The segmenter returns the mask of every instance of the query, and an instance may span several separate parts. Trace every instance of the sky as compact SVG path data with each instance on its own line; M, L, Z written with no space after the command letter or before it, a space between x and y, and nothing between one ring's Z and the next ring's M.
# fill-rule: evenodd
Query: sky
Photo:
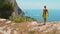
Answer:
M60 9L60 0L16 0L16 1L18 5L21 9L43 9L44 5L46 5L48 9Z

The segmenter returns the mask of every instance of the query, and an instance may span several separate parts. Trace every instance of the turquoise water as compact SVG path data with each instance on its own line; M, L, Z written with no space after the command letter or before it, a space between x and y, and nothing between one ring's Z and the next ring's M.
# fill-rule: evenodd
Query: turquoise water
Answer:
M30 9L28 10L24 10L26 16L28 16L34 18L38 21L39 19L42 23L43 22L42 13L43 15L43 10L38 10L40 9L33 10L35 9L31 10ZM49 17L47 19L48 22L56 21L60 21L60 10L54 9L50 10L48 10L49 14Z

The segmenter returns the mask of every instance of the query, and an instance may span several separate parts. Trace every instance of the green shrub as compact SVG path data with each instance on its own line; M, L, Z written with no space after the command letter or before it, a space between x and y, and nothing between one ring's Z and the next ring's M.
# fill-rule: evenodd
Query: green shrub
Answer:
M12 18L11 16L10 20L13 21L20 23L24 22L22 23L26 22L33 21L33 18L28 18L24 17L18 18Z
M0 2L0 16L1 18L5 18L8 19L11 15L14 10L14 7L12 3L10 2Z

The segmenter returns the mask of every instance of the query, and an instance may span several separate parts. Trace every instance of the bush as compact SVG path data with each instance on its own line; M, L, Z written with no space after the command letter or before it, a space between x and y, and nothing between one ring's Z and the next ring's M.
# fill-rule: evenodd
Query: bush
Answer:
M26 17L14 18L11 17L10 20L13 21L20 23L22 23L23 21L23 23L35 20L32 18L26 18Z
M27 21L25 19L21 18L10 18L10 20L16 22L21 23Z
M1 18L5 18L8 19L11 15L14 10L14 7L12 3L8 2L0 2L0 16Z

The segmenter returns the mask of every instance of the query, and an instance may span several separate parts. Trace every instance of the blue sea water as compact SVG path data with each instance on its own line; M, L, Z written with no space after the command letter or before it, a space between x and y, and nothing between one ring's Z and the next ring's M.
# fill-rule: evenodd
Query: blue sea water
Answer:
M43 10L41 9L26 9L28 10L24 10L25 14L25 16L28 16L34 18L38 21L41 20L39 21L43 22L43 16L42 18ZM59 21L60 21L60 10L56 9L49 9L48 11L49 15L47 19L48 22Z

